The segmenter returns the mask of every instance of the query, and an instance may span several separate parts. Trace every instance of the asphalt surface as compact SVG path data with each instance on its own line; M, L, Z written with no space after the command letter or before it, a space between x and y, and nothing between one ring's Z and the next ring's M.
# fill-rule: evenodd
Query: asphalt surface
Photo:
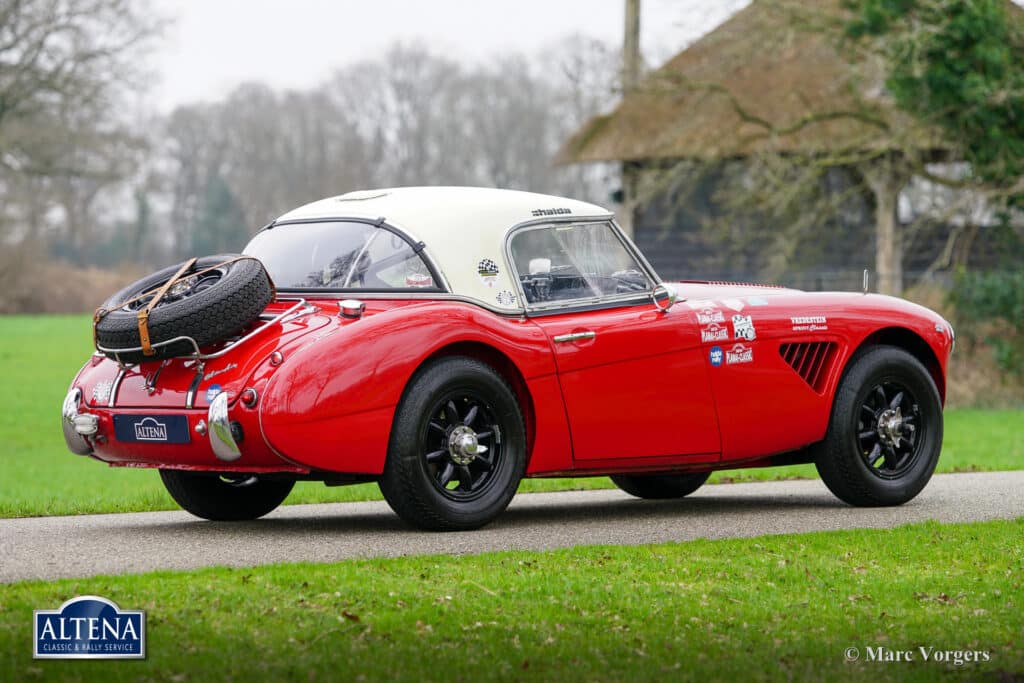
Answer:
M201 521L183 512L157 512L0 520L0 583L223 565L241 567L288 561L332 562L345 559L445 553L465 554L499 550L537 550L593 544L635 544L857 528L885 528L926 520L962 522L1024 517L1024 471L937 475L914 501L896 508L852 508L836 500L820 481L793 481L705 486L690 497L674 501L641 501L616 490L518 495L497 522L474 532L430 533L406 528L383 502L285 506L257 522L219 523Z

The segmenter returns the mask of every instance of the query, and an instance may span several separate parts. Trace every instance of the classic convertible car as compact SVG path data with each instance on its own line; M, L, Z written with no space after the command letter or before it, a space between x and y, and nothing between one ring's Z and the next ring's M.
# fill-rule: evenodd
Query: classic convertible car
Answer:
M814 462L826 486L843 501L860 506L900 505L920 493L935 468L942 443L946 364L954 343L952 327L940 315L901 299L863 293L807 293L775 286L695 281L664 283L604 208L578 201L515 191L437 187L354 192L309 204L284 215L258 232L240 256L208 256L164 269L112 296L95 315L96 352L74 379L63 406L64 435L71 451L117 466L157 468L170 494L185 510L212 521L254 519L278 507L298 479L335 485L376 480L390 506L407 522L427 529L471 529L490 522L508 505L522 477L609 475L626 492L642 498L675 498L696 491L714 470Z

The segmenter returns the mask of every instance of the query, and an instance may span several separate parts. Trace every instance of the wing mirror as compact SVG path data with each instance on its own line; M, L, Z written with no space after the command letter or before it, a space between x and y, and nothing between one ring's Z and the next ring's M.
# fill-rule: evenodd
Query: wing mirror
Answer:
M678 295L674 288L664 283L659 283L652 289L652 298L655 306L661 313L667 313L672 306L676 303Z

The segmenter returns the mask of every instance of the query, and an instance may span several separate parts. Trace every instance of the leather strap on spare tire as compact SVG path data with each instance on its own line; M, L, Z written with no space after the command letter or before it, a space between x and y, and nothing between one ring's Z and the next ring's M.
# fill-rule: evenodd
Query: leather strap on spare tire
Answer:
M142 353L146 356L152 356L156 354L151 345L148 327L148 320L150 312L163 297L168 290L180 279L182 275L193 267L197 260L197 257L193 257L182 264L181 268L161 287L146 306L138 311L137 317L140 340L142 349Z
M175 284L187 278L197 277L248 259L258 264L262 283L256 283L256 289L263 288L264 295L254 292L243 302L236 302L245 310L237 310L239 317L233 321L231 326L240 327L256 317L265 305L276 298L276 288L261 262L253 256L239 255L224 258L195 272L188 272L203 261L208 262L215 257L191 258L181 264L167 280L154 287L145 286L147 279L152 279L156 274L137 282L112 297L94 312L93 321L94 345L100 350L101 335L105 332L101 327L107 317L115 313L120 319L131 313L125 309L133 303L149 298L145 306L132 316L132 326L135 330L130 343L114 343L115 348L102 351L110 357L130 363L139 362L156 357L171 357L177 355L187 355L178 350L162 349L160 354L155 344L162 345L167 339L154 341L150 330L153 311ZM197 337L197 345L201 346L217 340L198 334L201 330L181 329L179 324L175 329L174 336ZM115 334L123 338L127 320L121 319L112 325L113 331L107 330L106 337ZM141 347L141 351L118 353L116 347L128 347ZM143 286L141 293L132 296L139 286ZM226 335L222 333L214 336L219 339ZM128 298L120 300L128 292Z

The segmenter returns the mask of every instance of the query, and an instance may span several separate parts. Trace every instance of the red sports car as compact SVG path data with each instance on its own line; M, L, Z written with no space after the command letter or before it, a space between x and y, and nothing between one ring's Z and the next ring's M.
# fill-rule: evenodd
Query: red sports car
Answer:
M772 286L714 282L663 283L605 209L578 201L522 192L469 188L402 188L348 193L295 209L260 230L240 255L199 258L162 270L114 295L95 314L96 352L75 378L63 406L64 433L70 450L116 466L157 468L172 497L187 511L209 520L257 519L280 505L298 479L335 485L376 480L390 506L407 522L427 529L468 529L487 524L507 506L522 477L609 475L624 491L642 498L675 498L697 490L713 470L813 462L832 493L852 505L899 505L919 494L935 468L942 443L946 364L954 343L952 326L936 313L898 298L859 293L808 293Z

